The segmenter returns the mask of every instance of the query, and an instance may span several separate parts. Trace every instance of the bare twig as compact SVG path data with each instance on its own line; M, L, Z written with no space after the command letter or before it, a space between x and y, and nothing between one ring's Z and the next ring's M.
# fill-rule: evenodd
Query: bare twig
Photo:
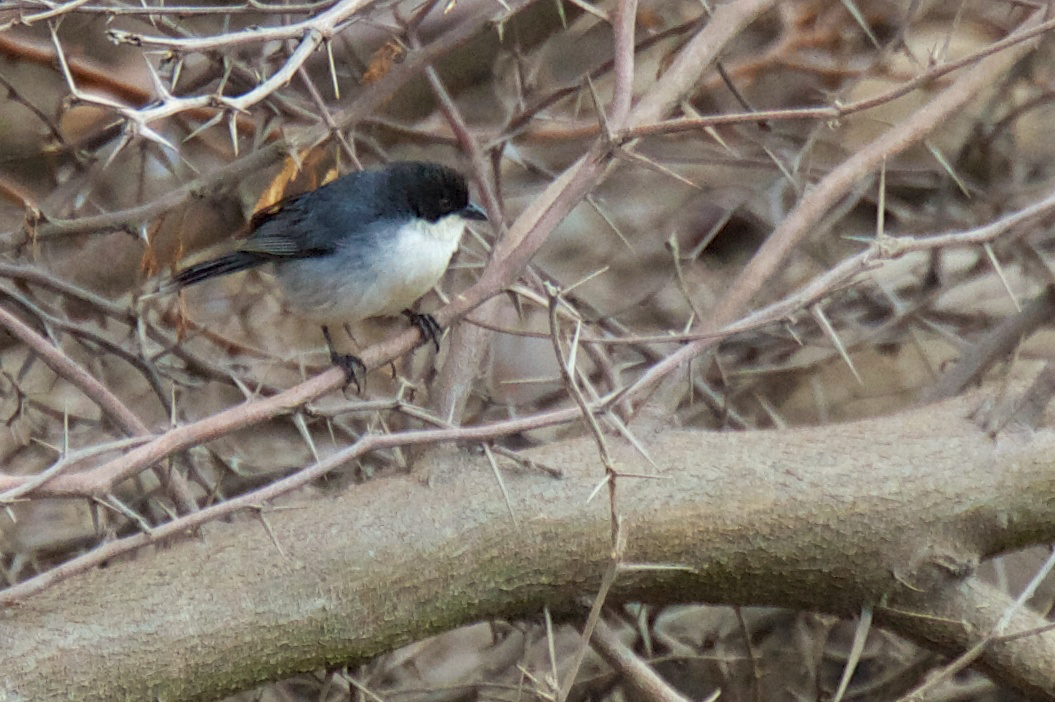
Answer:
M129 437L149 436L150 431L134 413L103 384L10 312L0 306L0 324L10 333L21 341L42 359L56 374L65 379L89 398ZM193 512L196 508L196 503L182 477L171 470L160 475L183 512ZM100 495L105 490L82 493L86 495Z
M871 172L892 156L923 139L926 134L977 94L978 90L1002 77L1013 64L1032 49L1028 42L1012 44L1002 52L988 57L969 69L926 105L848 158L812 188L780 224L741 272L713 310L705 328L718 328L729 323L745 310L753 297L774 274L790 252L838 199L842 197L858 180ZM638 381L635 391L645 391L713 345L710 341L701 340L690 344L649 369ZM1028 33L1044 14L1037 12L1021 31ZM662 396L678 392L672 384L669 389L660 394L659 402L670 401Z

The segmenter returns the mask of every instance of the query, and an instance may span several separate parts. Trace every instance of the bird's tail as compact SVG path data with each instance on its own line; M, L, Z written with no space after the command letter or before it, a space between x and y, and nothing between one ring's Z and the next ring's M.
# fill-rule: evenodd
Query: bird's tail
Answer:
M164 287L168 289L177 290L197 283L210 278L249 269L265 263L268 259L251 252L236 251L226 255L191 266L175 274Z

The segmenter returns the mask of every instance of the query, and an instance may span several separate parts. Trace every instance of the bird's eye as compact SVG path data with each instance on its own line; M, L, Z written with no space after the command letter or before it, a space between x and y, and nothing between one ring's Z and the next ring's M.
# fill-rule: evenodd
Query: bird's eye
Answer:
M453 210L452 201L448 198L445 197L440 199L439 204L440 210L443 212L448 212Z

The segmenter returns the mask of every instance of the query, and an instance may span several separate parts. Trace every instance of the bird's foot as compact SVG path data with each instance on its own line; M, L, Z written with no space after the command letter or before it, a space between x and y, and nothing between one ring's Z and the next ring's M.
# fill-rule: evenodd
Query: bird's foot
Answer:
M350 354L342 354L337 352L328 327L323 325L322 330L329 351L331 363L339 368L344 372L346 379L346 387L354 383L358 394L362 394L366 379L366 366L358 357Z
M420 331L425 343L432 341L438 353L440 349L439 339L442 334L442 328L431 314L422 314L416 313L408 309L403 311L403 315Z
M350 354L341 354L331 351L330 359L332 363L344 372L346 379L346 386L354 383L358 394L362 394L363 389L365 388L366 374L366 365L357 357Z

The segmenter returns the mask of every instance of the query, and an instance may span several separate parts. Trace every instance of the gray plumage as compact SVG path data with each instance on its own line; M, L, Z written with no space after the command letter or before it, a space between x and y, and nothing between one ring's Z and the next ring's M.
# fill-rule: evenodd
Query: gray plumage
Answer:
M480 209L470 202L467 184L462 174L445 166L424 162L398 162L379 168L350 173L315 190L282 201L252 216L249 235L233 253L183 269L171 281L178 289L218 276L271 263L288 298L309 316L322 320L358 321L366 318L399 313L428 291L441 278L460 242L466 219L486 219Z

